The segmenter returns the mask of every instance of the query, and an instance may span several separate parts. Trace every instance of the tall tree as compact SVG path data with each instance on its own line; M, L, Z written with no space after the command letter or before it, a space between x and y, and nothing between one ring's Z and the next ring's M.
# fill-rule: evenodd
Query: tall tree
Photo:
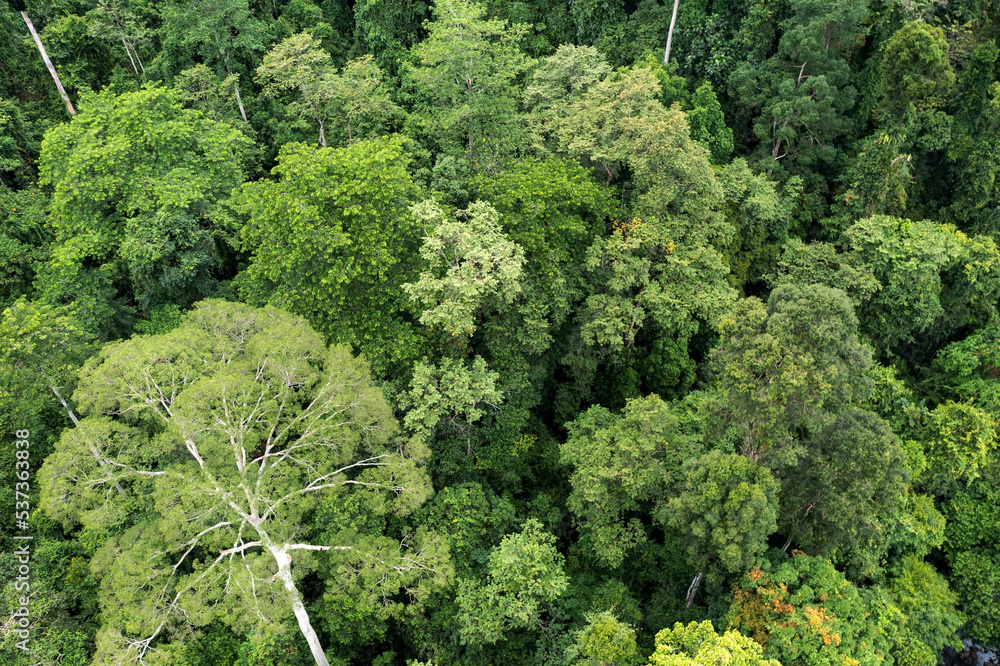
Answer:
M517 143L516 101L512 82L530 67L531 61L519 48L529 26L500 19L487 19L485 6L466 0L438 0L433 7L433 19L426 24L428 37L413 48L416 64L409 72L430 102L427 114L428 130L441 147L464 145L465 156L474 167L485 169L513 150Z
M270 50L257 69L257 80L264 83L265 91L273 94L285 91L296 91L299 98L286 106L289 114L311 119L317 125L320 146L327 147L328 124L336 128L339 142L350 144L370 134L375 134L402 116L402 112L391 99L382 79L382 72L369 55L348 62L340 73L335 70L330 54L323 50L320 41L308 33L302 32L287 38Z
M819 285L784 285L772 291L766 306L754 297L743 300L721 326L719 344L711 353L719 396L716 406L721 428L728 428L740 452L755 460L764 459L777 466L795 462L803 452L796 438L800 432L821 427L838 411L867 397L871 385L865 374L871 365L871 351L858 340L858 323L852 304L844 292Z
M70 123L53 128L43 141L40 162L40 182L53 188L52 223L56 230L57 259L51 262L50 298L64 299L60 292L72 283L72 273L95 263L114 270L123 265L135 299L143 310L168 302L187 304L210 293L222 271L226 248L233 244L235 232L231 217L223 206L233 188L243 181L250 140L234 128L205 118L200 112L184 109L175 90L149 86L137 92L118 95L108 91L85 96L79 114Z
M342 347L328 348L304 320L275 309L260 310L217 300L200 304L170 333L108 345L83 371L74 397L83 418L65 433L40 473L45 510L68 526L78 523L108 536L99 557L105 624L98 651L111 663L139 663L172 637L183 639L186 627L222 620L237 628L272 624L293 613L318 665L329 664L292 569L293 556L301 563L311 551L350 550L359 544L305 543L309 514L322 496L358 488L364 499L388 490L401 514L420 504L430 493L429 481L416 463L390 444L398 428L379 390L372 385L366 364ZM435 579L446 580L446 554L430 545L416 555ZM389 569L386 574L398 581L400 572Z
M419 336L406 314L411 308L400 285L416 276L420 229L408 209L417 191L407 171L408 158L399 137L360 141L347 148L323 148L301 144L285 144L272 171L276 179L245 183L235 205L248 219L241 233L243 248L252 255L241 285L252 301L276 303L308 318L330 341L354 345L370 357L379 372L383 372L392 364L416 358Z

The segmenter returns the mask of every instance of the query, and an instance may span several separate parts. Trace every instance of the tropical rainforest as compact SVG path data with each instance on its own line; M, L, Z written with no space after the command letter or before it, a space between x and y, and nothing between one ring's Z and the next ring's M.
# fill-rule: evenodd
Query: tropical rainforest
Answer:
M967 645L1000 646L1000 5L990 0L31 0L0 8L0 600L0 662L13 665L327 666L933 666Z

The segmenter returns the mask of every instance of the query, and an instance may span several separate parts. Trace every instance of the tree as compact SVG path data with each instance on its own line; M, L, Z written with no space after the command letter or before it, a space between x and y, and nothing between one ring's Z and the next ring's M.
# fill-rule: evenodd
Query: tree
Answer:
M990 455L998 446L996 434L996 417L969 404L948 401L937 406L926 415L924 436L928 466L928 472L924 485L940 494L947 494L961 481L967 483L977 478L989 462Z
M545 160L522 159L509 169L491 178L483 174L473 181L482 198L500 213L500 221L509 239L523 248L525 259L521 281L524 298L540 316L548 319L547 335L555 335L571 314L584 287L584 263L587 247L604 231L604 224L612 209L611 193L591 178L589 170L567 159L550 158ZM507 324L504 335L509 337L511 325Z
M951 343L939 351L934 362L935 367L944 375L943 381L950 396L964 402L970 402L976 407L993 415L1000 415L1000 378L996 375L1000 367L1000 322L993 318L988 324L962 340Z
M201 626L219 618L239 630L274 623L293 613L318 665L328 663L301 594L292 569L293 557L308 570L310 552L353 549L364 544L315 544L300 541L308 529L308 516L323 496L355 488L377 505L388 490L397 513L406 514L430 495L429 481L416 463L391 445L397 426L379 390L372 385L367 366L342 347L328 348L304 320L272 308L261 310L222 301L204 301L188 314L181 326L168 333L108 345L82 371L74 398L83 417L73 429L66 431L40 473L45 511L69 527L78 523L107 537L93 565L101 580L105 625L98 650L115 663L139 662L174 637L183 639L187 625ZM446 552L427 547L412 555L440 583L447 579ZM390 580L400 573L386 566Z
M137 78L145 75L146 71L140 55L140 46L149 45L153 32L148 26L150 16L147 8L139 3L133 3L126 0L100 0L95 8L88 12L89 21L88 33L109 43L116 45L120 42L128 58L133 71Z
M466 219L449 218L432 199L412 206L412 215L423 224L425 237L420 252L426 267L415 282L402 285L404 291L424 309L420 317L420 323L432 328L440 328L453 337L470 337L484 315L514 301L520 293L524 253L521 247L509 240L502 230L496 210L485 202L474 202L468 210L459 214Z
M408 409L403 424L418 437L425 440L432 440L436 432L467 437L467 452L471 452L470 426L481 419L487 407L497 410L503 402L503 394L497 386L498 373L490 371L482 357L476 357L471 364L445 358L435 365L422 362L415 365L409 391L399 397L400 406Z
M75 116L76 112L63 86L59 76L55 68L50 60L43 44L35 29L33 24L26 11L19 11L36 45L40 55L46 66L66 106L66 109L71 116Z
M800 664L818 666L852 663L877 665L887 663L886 628L876 624L871 616L871 607L855 586L827 560L793 550L793 556L770 566L752 569L734 590L734 599L728 615L730 627L750 637L764 648L766 656L784 664Z
M620 567L630 551L647 539L647 531L639 517L668 496L669 489L684 478L681 468L683 462L700 452L702 443L686 432L670 404L654 395L629 401L621 414L617 415L600 406L593 406L565 427L569 432L566 443L560 446L561 461L573 468L569 481L572 489L566 505L575 516L583 540L599 562L610 567Z
M988 477L978 479L964 487L959 487L947 501L943 502L942 510L947 519L945 534L944 551L950 570L949 580L959 599L958 607L966 614L966 621L962 626L962 634L982 644L993 645L1000 639L1000 610L992 601L1000 591L1000 555L994 535L1000 525L1000 497L994 460ZM940 630L932 624L928 629Z
M521 532L506 536L490 555L487 565L487 581L485 585L470 579L460 579L457 599L459 607L460 637L464 643L480 643L491 644L504 639L509 631L516 629L526 629L536 625L549 604L559 598L568 586L568 579L563 570L563 557L554 547L555 538L534 518L525 523Z
M486 7L467 0L438 0L433 7L433 19L425 23L427 38L411 49L417 64L410 67L409 72L429 101L428 119L437 142L444 147L464 144L467 158L472 165L491 165L517 145L516 107L512 87L513 81L530 67L531 61L520 49L520 43L528 29L527 25L499 19L485 19Z
M266 27L254 14L246 0L199 0L195 2L168 3L161 13L162 24L159 31L162 47L158 57L157 67L170 78L184 67L179 63L190 62L192 55L197 54L203 63L211 64L216 73L231 89L243 122L248 122L248 117L240 90L240 77L249 72L251 64L263 50L267 34Z
M235 206L248 220L241 233L242 247L252 255L242 284L246 294L255 302L272 302L308 318L330 341L354 345L372 358L377 371L417 357L418 334L404 314L410 309L400 285L415 276L419 229L408 210L416 190L407 172L408 156L404 153L400 137L361 141L341 150L286 143L272 172L276 179L244 184Z
M96 264L114 272L123 266L134 298L145 311L169 301L187 304L210 293L220 275L226 248L233 244L236 228L223 205L232 189L243 181L249 140L233 127L207 119L197 111L183 109L176 91L149 86L137 92L118 95L108 91L82 97L80 113L69 123L52 128L43 140L40 161L40 183L53 187L52 218L58 246L49 267L57 273L52 281L50 299L63 299L59 292L72 283L75 274Z
M795 436L800 430L823 427L832 413L866 398L871 385L865 375L872 362L870 350L858 340L858 322L851 303L844 292L819 285L785 284L773 290L766 306L754 297L743 299L721 325L719 345L713 350L711 359L719 392L716 412L738 441L737 450L754 460L762 459L774 467L794 463L802 453Z
M832 557L840 562L853 564L863 572L872 572L884 557L887 547L888 526L903 509L910 474L901 444L887 424L871 412L851 408L841 412L813 438L805 443L806 453L797 467L782 475L780 527L790 543L813 554Z
M941 106L955 84L955 75L948 58L949 47L944 32L940 27L928 25L922 21L910 21L894 33L884 47L883 64L883 90L885 97L885 112L895 119L919 109Z
M956 608L959 598L949 587L948 581L929 564L913 556L902 558L902 566L887 587L893 601L902 613L904 619L901 633L905 636L901 651L923 652L931 657L924 662L929 666L935 663L945 647L959 650L963 647L956 631L965 623L964 614ZM900 653L897 658L900 662L907 657ZM904 663L915 663L914 659Z
M335 71L330 54L323 50L319 40L304 31L287 38L270 50L257 69L257 80L263 82L265 92L272 94L293 90L299 93L299 99L287 105L288 113L312 120L318 127L320 146L327 147L327 129L334 124L344 136L341 141L348 145L371 134L377 134L400 117L402 112L391 99L382 79L382 72L369 54L348 62L339 74Z
M851 125L846 113L854 104L855 90L850 83L850 67L843 54L862 31L862 24L867 13L867 2L857 2L834 5L813 0L794 0L791 5L792 14L783 23L784 32L780 39L777 53L762 64L747 62L736 68L730 76L729 83L742 103L760 109L760 115L753 125L753 131L761 146L762 157L773 167L775 160L786 159L808 166L819 160L828 161L837 153L832 142L844 134Z
M778 498L779 484L768 469L743 456L713 450L684 463L685 478L677 494L663 508L659 515L661 521L669 524L682 534L690 560L695 568L716 577L715 566L728 573L739 574L750 569L766 549L767 539L777 528ZM689 606L697 586L688 596Z
M735 631L727 631L721 635L717 634L710 621L705 621L700 623L692 622L685 626L679 622L671 629L664 629L656 634L656 648L648 662L650 666L782 666L777 660L765 658L761 645Z
M728 162L733 150L733 132L726 124L722 109L711 83L707 81L696 89L691 99L692 108L687 114L692 140L698 142L710 151L711 159L714 164L724 164Z
M855 264L877 281L879 287L869 296L856 298L858 315L864 332L881 351L893 350L906 343L917 343L917 335L925 346L947 337L957 327L989 318L993 308L990 296L1000 290L1000 276L993 267L1000 255L992 239L967 236L953 227L926 220L915 221L878 215L858 222L843 232L843 247Z
M610 611L585 615L588 624L576 634L576 641L567 653L572 657L580 657L572 663L582 666L614 666L618 664L627 664L636 651L636 632L631 626L618 620Z

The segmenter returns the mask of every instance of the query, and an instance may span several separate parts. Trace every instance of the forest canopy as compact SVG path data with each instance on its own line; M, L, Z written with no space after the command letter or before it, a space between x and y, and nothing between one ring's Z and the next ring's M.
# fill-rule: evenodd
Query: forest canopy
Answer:
M1000 6L976 0L163 0L35 0L0 4L0 516L0 663L22 666L483 666L935 666L971 645L1000 648Z

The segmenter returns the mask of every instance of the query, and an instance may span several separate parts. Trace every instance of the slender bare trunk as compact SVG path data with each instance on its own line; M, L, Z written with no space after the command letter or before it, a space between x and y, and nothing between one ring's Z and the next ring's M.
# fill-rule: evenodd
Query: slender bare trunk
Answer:
M133 58L131 52L125 39L124 34L120 32L120 37L126 52L126 53L130 60L130 62L136 75L139 76L139 71Z
M674 31L679 5L679 0L674 0L672 15L668 31L668 35L665 52L664 65L668 64L671 50L672 36Z
M138 49L133 42L132 48L134 53L135 58L139 65L139 67L143 75L145 74L144 66L142 62L138 53Z
M319 125L319 141L322 147L327 147L325 136L324 122L322 119L318 119Z
M25 10L20 12L39 51L45 64L49 71L54 81L61 96L65 102L67 109L70 114L75 116L75 110L68 96L54 67L49 58L41 40Z
M249 122L242 102L238 84L234 84L235 96L238 104L239 110L244 121L245 122Z
M248 120L242 101L240 92L238 86L238 82L234 86L235 95L241 115L245 123L249 121ZM228 75L233 75L229 64L229 55L228 51L225 51L225 67ZM239 77L237 75L237 81Z
M698 590L703 577L703 572L699 572L695 577L689 587L687 594L685 610L689 609L693 602L695 596Z
M280 548L271 544L268 548L278 563L278 577L283 583L285 587L301 632L307 641L317 666L330 666L317 634L312 626L300 594L294 582L291 571L291 557L284 548Z

